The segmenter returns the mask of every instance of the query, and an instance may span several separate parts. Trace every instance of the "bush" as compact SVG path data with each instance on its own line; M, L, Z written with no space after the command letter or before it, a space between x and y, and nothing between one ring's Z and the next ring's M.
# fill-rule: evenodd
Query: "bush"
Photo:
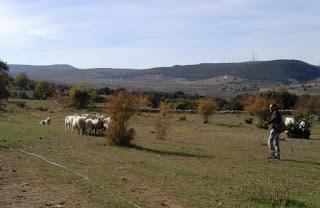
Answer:
M259 122L257 126L259 128L263 128L267 129L267 125L266 122L270 114L269 105L272 103L274 103L274 100L267 99L267 98L258 94L256 95L248 95L244 97L243 98L242 103L244 107L244 109L252 114L257 116L259 118Z
M169 115L170 105L164 102L161 102L160 105L160 113L157 115L159 115L155 122L154 130L156 139L165 139L166 135L167 136L170 125L169 120Z
M303 118L298 118L292 123L288 124L287 129L287 136L291 138L304 138L309 139L309 138L311 134L310 130L311 124L310 120Z
M173 108L176 110L189 110L194 109L194 102L190 100L186 99L182 99L180 98L176 100L175 101L173 104Z
M30 81L29 77L24 73L20 73L15 77L14 81L15 85L20 89L27 90L28 88L28 84L29 86Z
M106 103L106 109L107 113L111 118L111 122L108 128L107 134L107 138L110 139L111 143L122 146L130 146L131 142L134 138L135 134L135 130L133 128L128 129L128 123L130 119L136 111L136 100L134 96L125 91L120 91Z
M168 120L167 117L159 115L161 116L157 119L156 118L155 125L155 135L156 139L161 139L163 140L167 136L170 125Z
M25 91L21 91L17 93L17 98L22 99L30 99L30 98L26 92Z
M293 94L291 94L281 89L277 91L268 91L261 94L261 95L270 100L274 100L277 103L284 109L291 109L295 106L298 99L298 96Z
M52 82L46 81L38 81L35 87L34 93L33 95L35 99L45 100L46 99L55 96L56 92L56 88L54 84Z
M242 104L243 95L240 95L236 96L236 97L232 99L223 106L223 110L241 110L242 112L243 108L243 102Z
M80 108L84 108L88 106L93 98L95 97L95 92L89 88L86 84L79 84L72 86L70 90L69 91L69 102L70 106Z
M303 112L311 114L320 115L320 96L302 95L304 96L299 97L298 101L296 105L296 108L297 112Z
M169 112L171 108L171 105L168 103L161 101L159 106L160 110L160 113L163 115L161 116L166 116Z
M209 98L202 98L198 100L198 112L203 115L203 119L204 119L203 123L208 123L209 116L212 115L217 108L217 104L216 103L213 99Z
M244 120L246 124L252 124L253 120L253 118L248 118Z

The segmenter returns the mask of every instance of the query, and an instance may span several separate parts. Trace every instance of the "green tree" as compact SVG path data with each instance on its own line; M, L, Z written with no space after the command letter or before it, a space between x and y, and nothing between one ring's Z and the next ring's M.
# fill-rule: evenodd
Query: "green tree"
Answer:
M69 91L69 102L72 107L83 108L88 106L88 105L95 96L95 92L91 89L85 84L78 84L73 86L72 86L70 90Z
M35 87L34 93L33 95L35 99L39 99L44 100L50 97L53 97L56 93L56 88L54 84L54 83L47 81L38 81Z
M25 90L27 90L29 85L30 81L29 77L24 73L20 73L15 77L14 81L15 85L19 88Z
M174 109L179 110L187 110L194 109L194 101L188 99L178 98L178 100L177 98L173 104Z
M9 96L9 91L10 77L8 75L9 67L6 62L5 62L0 59L0 99L7 99Z

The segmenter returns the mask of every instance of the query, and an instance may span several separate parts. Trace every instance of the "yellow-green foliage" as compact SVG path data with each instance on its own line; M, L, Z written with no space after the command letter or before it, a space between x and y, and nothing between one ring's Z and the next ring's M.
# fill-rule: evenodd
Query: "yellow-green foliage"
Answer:
M204 123L208 123L208 119L210 115L214 113L214 112L217 108L217 104L214 99L208 98L202 98L198 100L198 112L203 115L204 121Z
M73 85L69 91L69 102L70 106L71 106L79 108L87 107L87 106L90 102L93 96L93 92L92 89L89 88L88 85L84 84L85 83L81 83L79 84Z
M47 81L43 80L38 82L37 83L35 87L34 94L34 98L42 100L44 100L51 97L55 96L56 92L56 88L54 84L54 83Z
M269 113L269 105L275 102L271 99L268 99L260 95L248 95L243 98L242 103L244 107L244 110L249 112L259 117L261 120L265 120L267 117Z

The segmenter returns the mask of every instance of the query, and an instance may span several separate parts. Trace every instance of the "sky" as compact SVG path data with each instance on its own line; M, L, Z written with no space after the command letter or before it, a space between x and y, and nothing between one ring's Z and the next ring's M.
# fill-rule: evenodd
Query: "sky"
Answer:
M204 63L233 62L251 61L255 53L257 60L286 59L298 59L320 66L320 0L129 0L0 0L0 58L10 64L34 64L38 65L59 64L68 64L81 68L107 67L120 68L134 68L141 69L153 67Z

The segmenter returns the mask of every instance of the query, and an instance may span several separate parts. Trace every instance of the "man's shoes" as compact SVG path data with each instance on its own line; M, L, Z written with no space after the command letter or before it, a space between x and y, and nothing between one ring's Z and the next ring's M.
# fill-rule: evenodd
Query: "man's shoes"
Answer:
M280 155L278 155L276 156L275 157L276 160L280 160Z

